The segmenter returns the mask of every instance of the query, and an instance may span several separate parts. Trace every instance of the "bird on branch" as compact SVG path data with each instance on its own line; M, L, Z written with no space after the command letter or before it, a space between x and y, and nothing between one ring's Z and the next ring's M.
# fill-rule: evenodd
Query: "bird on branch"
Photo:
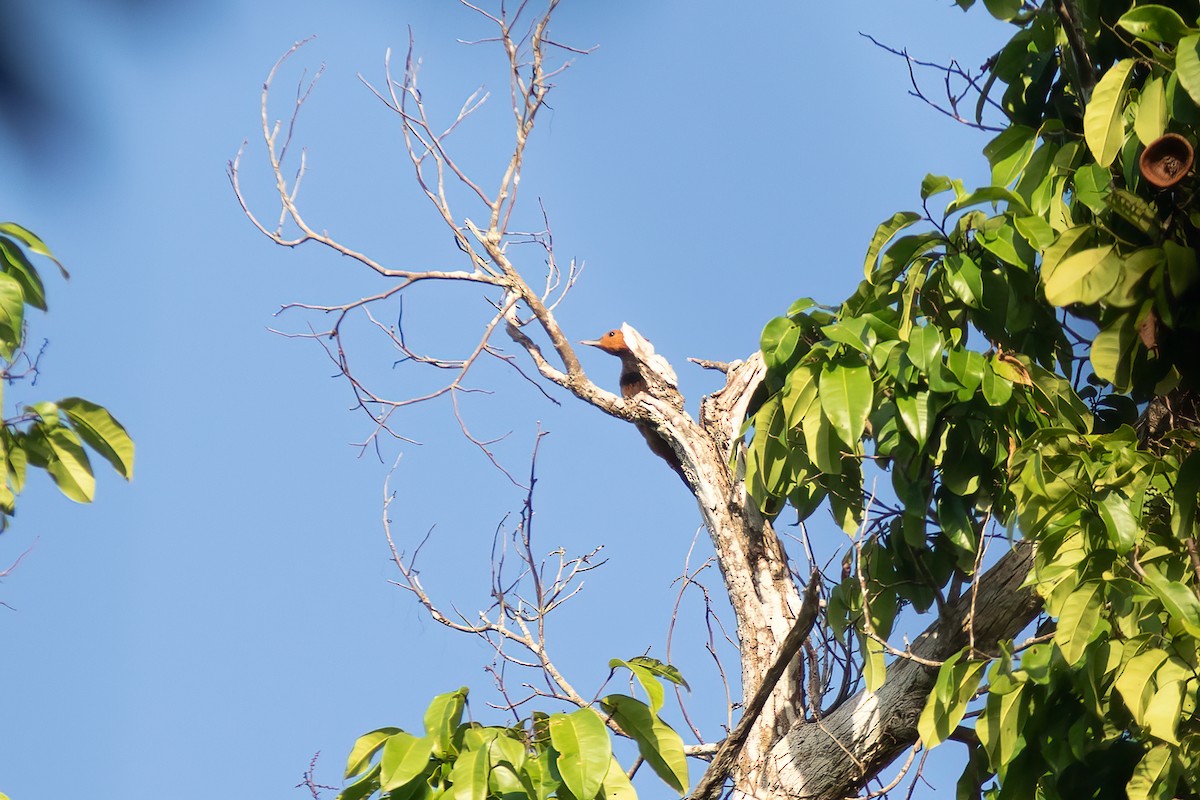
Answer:
M675 397L664 398L674 405L678 405L677 377L666 359L654 352L653 346L628 324L624 324L618 329L610 330L597 340L586 340L579 343L598 348L621 359L620 386L622 397L629 401L644 393L655 397L654 387L664 386L674 391ZM647 422L639 420L634 423L653 452L667 462L686 484L687 479L678 456L668 442Z

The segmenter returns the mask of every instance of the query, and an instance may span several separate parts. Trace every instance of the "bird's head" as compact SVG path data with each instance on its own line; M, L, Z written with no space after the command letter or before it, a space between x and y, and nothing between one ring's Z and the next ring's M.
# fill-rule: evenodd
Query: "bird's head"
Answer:
M611 354L619 356L623 354L631 352L624 335L620 329L615 329L607 332L597 340L584 340L579 343L582 344L593 346L603 350Z

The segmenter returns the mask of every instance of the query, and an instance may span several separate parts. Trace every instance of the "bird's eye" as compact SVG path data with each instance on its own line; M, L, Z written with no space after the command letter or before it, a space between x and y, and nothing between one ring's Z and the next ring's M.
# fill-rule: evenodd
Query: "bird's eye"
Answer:
M616 336L616 332L614 329L613 331L609 331L606 335L606 337L611 338Z

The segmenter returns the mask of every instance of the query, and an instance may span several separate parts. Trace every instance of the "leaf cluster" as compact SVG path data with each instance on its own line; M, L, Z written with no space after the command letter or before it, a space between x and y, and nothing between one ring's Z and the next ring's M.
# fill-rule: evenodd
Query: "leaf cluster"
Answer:
M832 629L859 636L868 690L883 681L885 647L900 608L939 608L975 581L990 521L1035 544L1035 568L1028 581L1044 600L1047 619L1031 647L1001 641L997 652L968 648L943 663L918 727L928 747L971 725L978 741L959 787L962 797L986 791L994 797L1193 797L1200 793L1200 637L1200 564L1194 527L1200 466L1196 426L1150 440L1133 429L1146 405L1200 391L1200 267L1200 218L1195 181L1180 162L1180 182L1163 189L1142 173L1143 155L1166 133L1200 141L1200 3L1153 4L1114 0L1033 3L991 0L986 10L1019 30L992 59L983 97L998 93L1009 124L982 150L991 168L990 184L970 191L951 177L928 175L921 187L922 211L899 212L880 224L867 250L862 284L839 306L820 306L805 297L765 327L760 346L769 369L765 391L747 421L746 483L766 514L778 514L789 504L804 520L826 502L839 526L856 537L827 609ZM887 496L868 496L869 465L887 471Z
M0 531L15 512L16 495L24 489L29 467L45 470L66 497L85 504L94 498L95 479L87 449L101 456L125 479L133 477L134 445L125 429L105 408L82 398L70 397L54 402L44 401L25 406L17 416L0 420ZM47 310L43 280L27 254L39 255L52 260L66 277L66 271L39 237L15 222L0 223L0 389L32 372L36 374L37 362L26 355L27 326L26 307Z
M650 657L640 656L627 660L613 659L611 669L628 669L647 695L648 703L624 694L611 694L598 701L604 715L589 706L567 713L536 713L510 727L483 725L463 719L468 691L465 687L436 697L425 712L423 736L390 726L361 735L351 751L344 774L351 782L339 795L339 800L358 800L376 795L387 800L431 800L445 796L465 800L596 800L637 800L630 778L613 753L610 725L635 742L641 758L667 785L682 796L690 785L682 738L657 715L664 700L663 681L687 686L676 668Z

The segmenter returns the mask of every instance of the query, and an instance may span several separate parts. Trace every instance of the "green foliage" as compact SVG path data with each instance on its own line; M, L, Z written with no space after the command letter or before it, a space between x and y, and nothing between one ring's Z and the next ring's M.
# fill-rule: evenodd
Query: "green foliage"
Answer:
M95 492L95 479L86 447L100 455L125 479L133 477L134 445L125 429L106 409L82 398L71 397L56 402L39 402L25 407L20 414L2 420L0 427L0 531L15 512L16 495L24 489L28 466L45 470L65 496L79 503L91 502ZM66 271L39 237L16 223L0 223L0 381L12 383L37 367L26 354L26 306L45 311L47 307L43 280L25 252L49 258L66 277Z
M1054 4L997 1L984 4L993 17L1016 25L1016 35L994 56L988 87L1008 123L984 148L992 184L972 190L945 176L930 175L921 183L922 212L898 212L880 224L868 247L862 284L839 306L819 306L806 299L766 325L761 345L768 371L764 395L748 420L747 485L766 513L779 514L789 504L802 520L827 503L837 524L862 540L846 559L848 577L832 591L826 614L835 635L857 637L868 690L879 686L884 671L883 646L900 608L928 611L971 585L991 522L1035 543L1035 565L1029 581L1044 601L1047 619L1032 644L1001 643L999 654L965 650L943 663L917 728L928 747L973 724L982 750L971 758L959 787L970 794L993 779L989 798L1194 797L1200 794L1200 583L1196 509L1200 490L1200 419L1189 413L1169 418L1179 429L1167 433L1137 419L1148 408L1200 395L1200 208L1195 177L1163 191L1144 178L1139 163L1145 148L1166 132L1200 140L1200 3L1081 0L1068 4L1087 52L1077 54ZM884 470L891 489L867 509L877 468Z
M339 795L339 800L357 800L374 796L391 800L452 797L458 800L547 800L554 797L563 800L637 800L629 778L614 755L607 722L636 743L642 758L666 784L683 796L690 782L681 737L657 716L663 697L663 681L688 686L677 669L650 657L640 656L628 660L612 659L611 669L628 668L652 703L615 693L600 700L605 716L590 707L554 714L537 713L508 728L463 721L468 691L466 687L435 697L424 716L424 734L419 736L391 726L361 735L348 756L345 777L350 782Z

